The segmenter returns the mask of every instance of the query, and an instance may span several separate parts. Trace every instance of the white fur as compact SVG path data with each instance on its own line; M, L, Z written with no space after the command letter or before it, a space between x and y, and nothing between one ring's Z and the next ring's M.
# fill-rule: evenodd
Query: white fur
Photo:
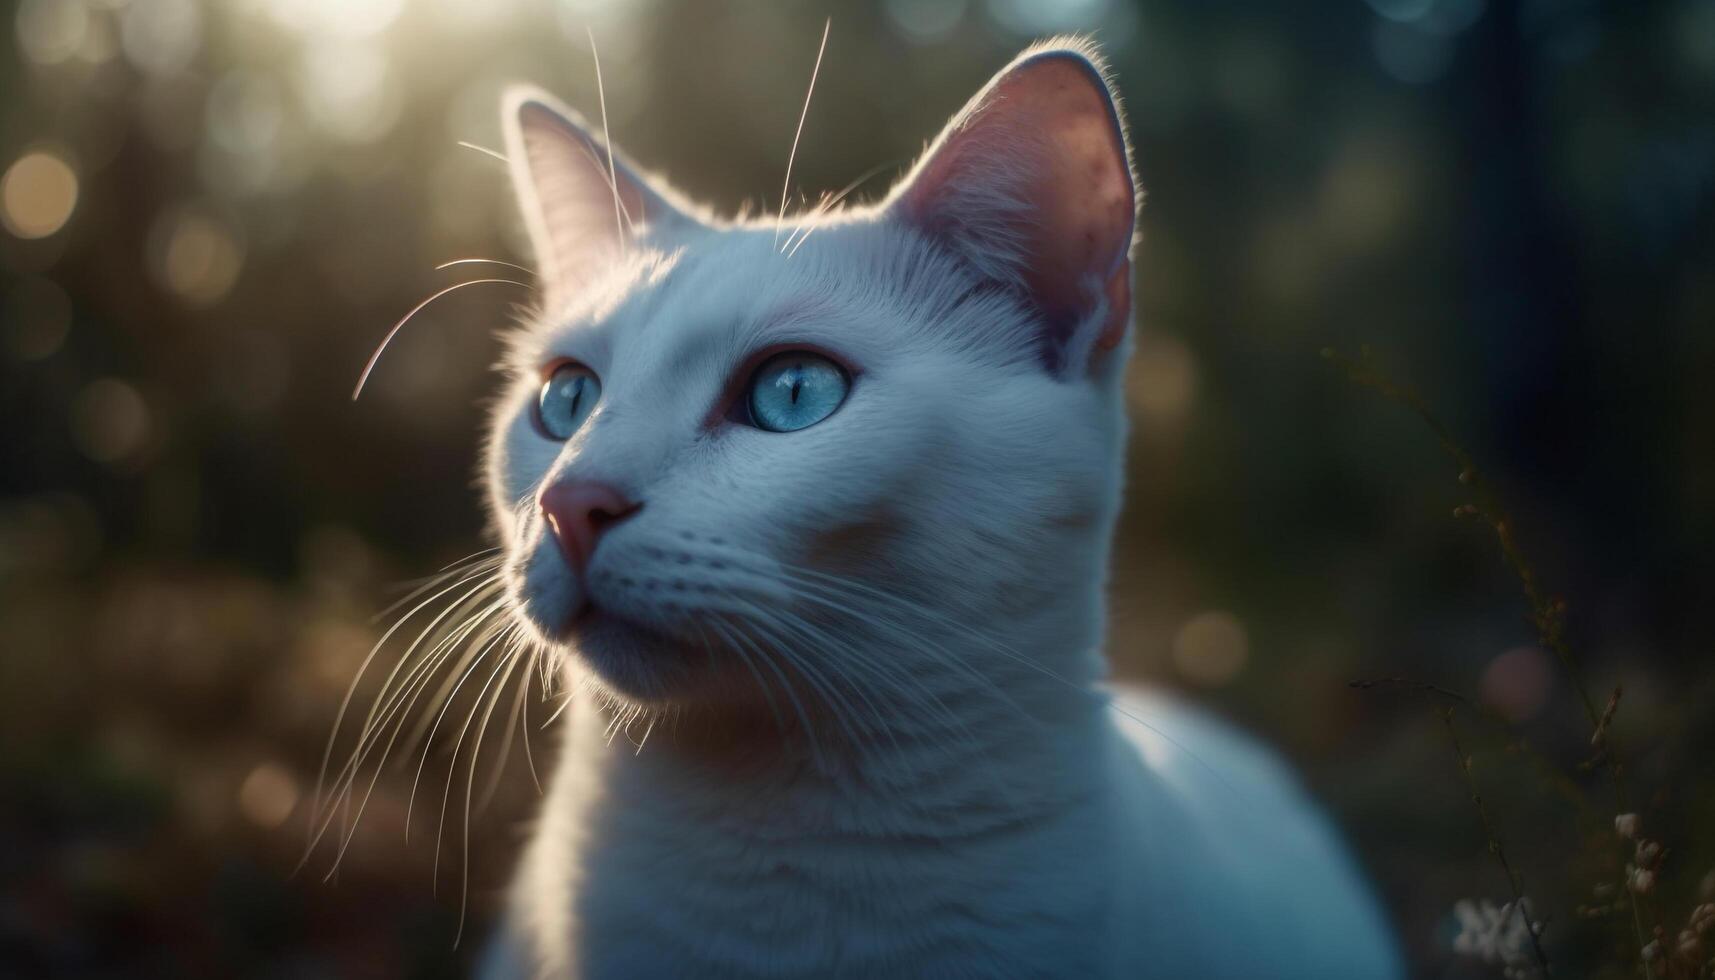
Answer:
M717 226L628 169L614 173L658 209L593 260L571 229L531 215L542 264L575 281L514 343L512 387L497 408L490 454L491 496L517 610L567 677L607 696L568 712L562 761L519 871L508 923L489 955L487 975L629 977L1089 976L1383 978L1401 973L1383 915L1324 819L1272 757L1227 729L1159 695L1121 694L1116 712L1101 687L1105 570L1122 488L1124 344L1103 352L1093 339L1108 311L1098 298L1058 361L1044 362L1040 327L1015 290L995 287L997 271L881 208L826 217L790 259L776 248L772 222ZM857 369L849 400L826 421L794 433L770 433L719 418L719 406L747 358L778 343L825 348ZM582 583L568 571L534 508L541 486L562 479L601 479L644 505L604 534ZM530 420L542 364L574 358L601 376L603 398L583 428L563 445L541 436ZM561 637L544 625L589 599L614 622ZM554 165L589 167L580 179L607 179L604 154L564 153ZM611 737L611 712L639 712L630 737ZM994 262L1027 261L1013 238ZM615 237L612 211L590 233ZM1091 57L1087 48L1054 49L1052 57ZM542 179L514 157L521 183Z

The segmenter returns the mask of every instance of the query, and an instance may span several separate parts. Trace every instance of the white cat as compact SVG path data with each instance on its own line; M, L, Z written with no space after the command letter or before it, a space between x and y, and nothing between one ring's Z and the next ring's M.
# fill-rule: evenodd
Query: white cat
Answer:
M715 221L633 167L572 112L536 91L506 100L507 151L540 266L545 311L513 344L511 387L497 408L488 470L510 601L560 670L601 696L570 711L564 753L514 886L509 919L483 966L490 977L1396 977L1402 969L1382 911L1317 808L1267 751L1167 698L1103 689L1104 578L1121 491L1135 199L1126 135L1098 54L1085 42L1059 41L1032 47L975 96L880 205L786 220Z

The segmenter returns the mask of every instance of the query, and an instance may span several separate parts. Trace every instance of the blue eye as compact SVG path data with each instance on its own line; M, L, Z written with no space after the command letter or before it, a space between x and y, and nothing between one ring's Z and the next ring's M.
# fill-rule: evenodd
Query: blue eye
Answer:
M830 416L844 402L850 387L850 379L846 371L828 358L808 352L796 351L776 355L761 365L752 378L747 396L750 419L755 426L766 431L786 432L804 429Z
M536 410L539 427L548 437L564 441L577 431L599 400L601 393L600 382L591 370L575 364L566 364L556 369L540 389Z

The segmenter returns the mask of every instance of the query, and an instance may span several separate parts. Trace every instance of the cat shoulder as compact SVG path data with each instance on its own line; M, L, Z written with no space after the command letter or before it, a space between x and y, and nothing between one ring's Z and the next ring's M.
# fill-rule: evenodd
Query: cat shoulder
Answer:
M1114 725L1121 736L1114 761L1124 803L1122 833L1139 866L1175 866L1171 893L1132 896L1140 906L1154 908L1157 922L1187 938L1212 928L1215 933L1192 944L1203 951L1218 947L1218 935L1245 936L1248 951L1264 951L1281 977L1391 978L1404 975L1383 907L1331 821L1284 758L1234 725L1176 696L1146 688L1111 686Z

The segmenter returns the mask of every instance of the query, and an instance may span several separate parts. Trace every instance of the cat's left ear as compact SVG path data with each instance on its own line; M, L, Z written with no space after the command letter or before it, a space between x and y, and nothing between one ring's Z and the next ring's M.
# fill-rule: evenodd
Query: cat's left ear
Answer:
M1050 366L1067 374L1081 372L1122 341L1130 315L1131 288L1129 255L1135 229L1136 197L1124 127L1099 55L1088 42L1055 42L1030 49L1002 71L955 116L884 205L884 213L912 225L959 253L980 275L1020 290L1042 315L1044 356Z
M574 111L547 93L521 85L510 89L503 98L502 121L512 181L530 234L540 275L550 301L580 288L646 230L696 223L689 210L672 191L647 177Z

